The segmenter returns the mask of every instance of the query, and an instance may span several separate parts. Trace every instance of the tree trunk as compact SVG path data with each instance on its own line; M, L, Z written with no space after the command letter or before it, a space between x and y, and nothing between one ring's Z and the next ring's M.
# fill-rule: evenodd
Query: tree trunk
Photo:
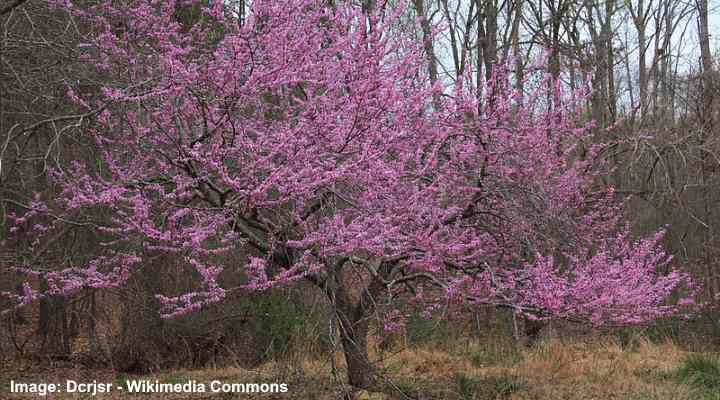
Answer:
M711 79L707 74L712 70L712 57L710 48L709 19L708 4L707 0L698 0L697 3L699 17L698 18L698 30L700 45L702 66L706 79Z
M367 319L362 318L358 320L349 316L344 312L338 310L339 316L341 341L347 366L347 374L349 384L357 388L370 389L374 388L377 383L375 368L369 360L367 342L367 336L369 328Z
M536 345L539 341L541 337L542 329L547 325L546 321L527 319L529 318L524 318L524 337L526 347L532 347Z
M429 78L434 85L438 78L437 62L435 57L431 22L426 14L424 0L413 0L413 4L416 10L417 16L421 19L420 23L422 34L423 46L428 65ZM438 93L433 93L433 106L438 110L440 106L440 97Z
M520 23L523 17L523 0L517 0L515 4L515 16L512 23L512 47L515 60L515 71L518 90L520 94L520 103L522 104L524 97L524 70L523 57L520 48Z
M481 100L483 95L483 83L484 43L486 40L486 35L484 27L484 21L486 16L484 6L481 0L475 0L477 5L476 7L478 11L476 25L476 69L476 81L477 91L476 96L478 100ZM482 101L478 101L478 116L482 115Z
M342 269L343 262L329 268L329 276L325 280L313 282L320 286L329 298L339 325L339 332L347 367L348 384L358 388L372 390L377 387L378 381L375 368L369 358L368 352L367 337L369 329L369 317L372 313L378 297L385 287L381 281L373 280L366 282L364 288L360 290L357 298L351 294L351 290L343 278ZM383 273L388 271L382 266L377 269Z
M638 5L638 11L634 18L638 40L638 65L639 87L639 99L640 105L641 121L645 118L648 83L646 63L646 21L647 13L645 9L643 0L639 0Z
M484 15L485 13L485 30L482 45L486 79L490 79L493 73L493 68L497 60L497 33L498 13L496 0L488 0L485 3Z
M713 111L713 61L710 49L708 13L708 0L697 0L698 12L698 32L700 44L702 69L702 107L700 111L700 120L701 124L700 135L700 145L702 149L711 138L714 130ZM708 245L714 238L713 225L711 219L710 180L711 168L707 150L703 149L701 157L701 181L703 189L703 198L704 218L706 225L703 240L707 279L707 286L712 294L719 292L715 278L715 271L712 267L712 260Z
M609 125L615 124L617 117L617 104L615 82L615 62L613 45L612 18L615 12L615 0L606 0L606 6L605 8L606 18L603 29L603 38L606 42L606 62L607 84L607 100L609 117L607 121Z
M60 297L51 297L40 300L40 313L37 332L41 340L39 352L45 354L50 354L54 356L64 356L69 354L71 350L71 342L67 309L67 299Z

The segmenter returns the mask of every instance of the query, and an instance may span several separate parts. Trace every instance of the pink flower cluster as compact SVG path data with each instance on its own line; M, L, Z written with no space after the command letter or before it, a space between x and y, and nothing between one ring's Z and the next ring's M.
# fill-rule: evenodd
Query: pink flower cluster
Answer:
M660 245L661 235L634 242L622 224L623 209L612 188L599 183L608 169L599 156L604 146L580 116L588 91L567 93L540 68L527 76L523 92L516 89L502 64L487 82L474 82L470 75L460 77L436 105L431 103L440 88L427 79L421 43L396 28L404 6L367 13L349 1L330 7L322 0L254 1L242 24L218 1L192 25L177 19L177 10L194 1L102 0L70 8L70 2L53 2L92 25L83 47L89 61L107 80L97 97L81 99L69 88L78 105L104 109L93 125L82 132L96 142L102 168L81 161L55 176L62 193L52 204L35 203L25 215L15 216L16 225L32 224L39 214L54 214L52 225L36 225L39 240L83 210L102 209L110 218L94 227L107 238L94 264L42 274L50 283L47 295L67 295L83 287L120 286L135 267L143 263L139 251L173 253L202 278L197 292L159 297L166 317L178 316L226 298L219 280L223 253L242 247L251 257L243 269L248 281L245 289L260 290L304 278L323 277L339 258L400 259L394 273L419 277L417 282L442 285L449 299L511 306L538 317L582 318L593 323L640 323L678 312L690 302L669 303L670 294L682 285L693 287L687 276L672 269ZM42 295L29 287L12 299L23 305ZM483 98L477 99L477 85L483 85Z

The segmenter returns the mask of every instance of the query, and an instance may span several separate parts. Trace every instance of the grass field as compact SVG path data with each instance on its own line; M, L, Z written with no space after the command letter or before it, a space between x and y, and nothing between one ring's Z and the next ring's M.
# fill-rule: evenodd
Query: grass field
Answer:
M332 399L349 397L359 399L446 399L450 400L493 399L563 399L583 400L600 399L635 400L713 400L720 399L720 363L715 355L704 353L690 353L671 343L655 343L642 339L635 340L625 347L610 339L597 339L585 342L554 339L539 343L535 348L519 350L502 346L471 344L449 348L428 344L401 349L382 354L381 366L387 379L383 393L352 392L342 382L342 357L338 353L336 359L337 375L333 375L330 361L301 355L279 362L268 362L253 370L230 367L198 370L176 370L148 376L132 376L117 374L110 369L86 369L28 361L6 363L0 374L4 382L0 398L35 398L39 396L9 394L9 381L32 382L63 382L67 379L83 382L106 382L123 386L125 379L147 379L164 383L205 382L216 380L226 383L269 382L288 383L288 392L281 394L141 394L133 395L115 390L109 394L100 394L94 398L111 400L125 398L198 399L202 398L225 399ZM69 399L93 398L87 394L58 394L44 398Z

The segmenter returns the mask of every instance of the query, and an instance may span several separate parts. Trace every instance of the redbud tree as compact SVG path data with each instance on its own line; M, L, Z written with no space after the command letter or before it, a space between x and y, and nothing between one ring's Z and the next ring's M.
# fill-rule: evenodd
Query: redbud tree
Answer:
M606 147L581 114L588 92L567 92L539 67L517 86L501 64L488 82L475 82L468 76L460 76L449 89L429 80L421 43L395 28L405 6L367 8L344 1L296 0L255 0L239 17L230 3L169 0L94 1L90 3L52 0L58 12L71 13L87 27L78 50L103 80L97 92L81 93L68 81L68 98L95 118L74 133L92 141L97 156L52 169L58 195L51 199L36 195L11 217L14 229L33 233L36 247L66 224L100 211L108 218L83 225L105 239L89 263L48 270L21 264L16 270L44 281L45 291L26 282L21 293L3 293L19 307L47 296L66 296L86 288L120 287L151 253L171 254L198 276L196 291L158 296L164 317L176 317L222 301L232 291L259 291L303 280L311 282L327 294L336 312L351 385L368 387L374 382L366 344L370 315L380 308L394 310L403 291L410 289L429 311L441 301L506 307L535 319L564 318L596 324L636 324L679 313L691 300L669 301L679 285L692 286L687 276L673 269L661 247L662 232L636 241L624 220L623 204L602 178L609 170L601 155ZM223 270L223 253L240 248L248 254L242 287L222 287L217 278ZM178 17L187 6L199 11L192 21Z

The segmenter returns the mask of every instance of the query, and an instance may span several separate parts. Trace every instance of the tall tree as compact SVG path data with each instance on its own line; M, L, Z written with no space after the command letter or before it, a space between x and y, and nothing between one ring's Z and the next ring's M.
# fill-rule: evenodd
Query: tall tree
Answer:
M577 145L592 142L592 131L578 114L587 94L564 92L554 73L538 70L524 81L530 94L520 107L505 66L493 67L483 102L471 77L459 77L441 107L431 106L435 87L427 76L424 50L410 35L387 33L405 9L377 10L339 1L333 8L320 0L255 1L241 26L221 1L201 8L204 19L187 29L175 19L177 2L100 0L77 13L95 25L82 42L90 64L105 77L100 99L68 93L80 106L103 109L91 125L78 131L98 148L99 159L77 159L52 175L59 195L52 199L35 198L26 212L9 216L15 227L34 233L40 244L64 225L98 209L111 217L104 221L89 221L85 228L107 239L88 262L51 272L34 263L17 269L45 281L47 291L26 281L21 294L1 293L20 307L40 298L72 294L85 288L102 289L124 284L144 263L147 254L175 255L194 273L199 287L191 293L169 293L158 297L165 318L177 317L224 300L229 292L262 290L306 279L325 292L337 315L350 384L370 388L378 382L366 347L372 313L385 310L391 319L404 291L411 290L432 309L446 300L506 307L535 319L563 318L593 324L635 324L674 314L693 302L688 297L674 304L669 297L682 284L692 285L686 275L671 269L660 243L663 232L633 241L612 188L596 185L609 167L598 157L604 146L588 146L585 157L577 157ZM247 281L237 288L223 288L218 281L226 252L240 248L247 252L249 261L238 269ZM482 54L494 57L494 45L486 41Z

